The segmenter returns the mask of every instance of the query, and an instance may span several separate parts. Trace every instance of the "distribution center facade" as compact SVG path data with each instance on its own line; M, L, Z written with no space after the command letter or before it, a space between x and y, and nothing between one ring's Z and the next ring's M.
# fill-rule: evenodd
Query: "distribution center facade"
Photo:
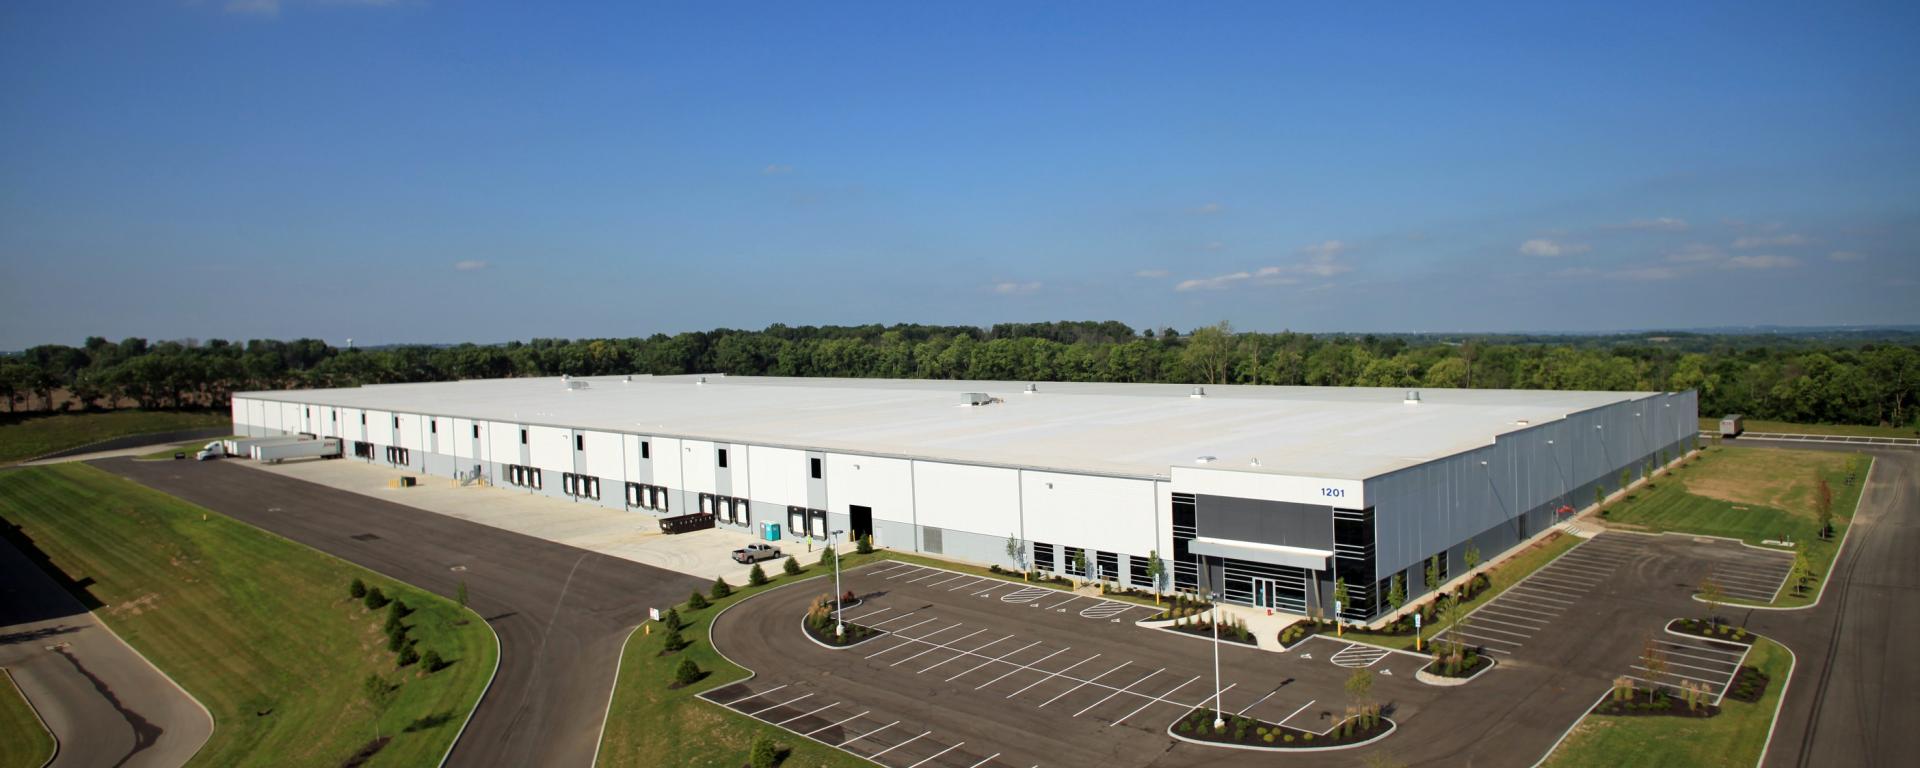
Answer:
M1363 620L1382 616L1390 578L1403 573L1409 597L1423 593L1426 563L1439 554L1443 576L1460 572L1470 544L1488 561L1551 525L1558 510L1583 506L1662 456L1670 460L1691 447L1698 433L1695 393L1397 389L730 377L691 375L483 380L236 394L231 404L236 433L250 436L303 433L341 438L350 457L432 475L486 479L497 485L658 517L707 513L721 525L761 532L775 522L789 541L842 529L886 547L1150 587L1149 557L1165 559L1164 589L1221 590L1225 601L1299 612L1330 608L1335 578L1349 584L1348 617Z

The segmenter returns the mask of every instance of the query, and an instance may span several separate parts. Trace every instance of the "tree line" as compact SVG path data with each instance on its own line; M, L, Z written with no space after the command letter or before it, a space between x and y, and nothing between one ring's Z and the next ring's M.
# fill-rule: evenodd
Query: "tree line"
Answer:
M316 339L169 341L87 339L83 346L42 345L0 358L0 391L10 411L106 407L129 402L147 408L219 407L234 391L507 377L713 372L742 375L1343 386L1500 388L1578 390L1698 390L1703 415L1739 412L1761 419L1842 424L1915 424L1916 389L1920 389L1920 342L1910 333L1822 338L1696 334L1538 337L1241 333L1223 323L1194 330L1143 329L1111 321L1003 324L990 327L902 325L768 327L762 330L720 329L641 338L545 339L498 344L412 345L343 350Z

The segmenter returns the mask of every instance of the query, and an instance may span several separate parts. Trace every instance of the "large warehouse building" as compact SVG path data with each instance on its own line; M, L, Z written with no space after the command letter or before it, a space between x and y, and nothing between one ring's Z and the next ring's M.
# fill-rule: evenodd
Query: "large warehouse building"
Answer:
M1617 490L1623 470L1637 478L1651 460L1689 450L1698 432L1695 393L1450 390L728 377L693 375L485 380L238 394L231 403L236 433L339 436L353 458L438 476L463 477L656 517L711 513L719 524L758 532L776 522L787 540L845 530L885 547L1149 586L1149 556L1166 560L1165 588L1192 590L1220 584L1225 601L1297 612L1330 608L1335 578L1349 584L1348 618L1367 620L1383 615L1390 578L1404 573L1410 597L1422 593L1428 558L1440 554L1445 573L1459 573L1470 543L1488 560L1554 524L1557 510L1591 504L1596 487ZM1008 557L1012 538L1024 563Z

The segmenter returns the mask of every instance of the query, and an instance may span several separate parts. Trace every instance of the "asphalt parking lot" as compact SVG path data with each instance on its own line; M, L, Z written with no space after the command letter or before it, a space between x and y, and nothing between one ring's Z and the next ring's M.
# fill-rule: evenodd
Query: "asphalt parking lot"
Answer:
M716 621L717 648L757 673L753 678L706 693L707 700L886 766L1145 765L1172 749L1213 755L1223 750L1177 743L1166 735L1166 727L1191 709L1216 702L1211 640L1132 625L1156 611L1152 607L892 561L843 573L844 587L863 597L844 619L886 633L847 649L829 649L806 638L799 623L807 600L831 590L830 581L797 584L742 604ZM1376 674L1375 695L1396 722L1410 718L1441 692L1412 680L1424 657L1318 638L1288 654L1273 654L1230 643L1221 646L1221 709L1325 735L1346 714L1345 682L1353 667L1366 666Z

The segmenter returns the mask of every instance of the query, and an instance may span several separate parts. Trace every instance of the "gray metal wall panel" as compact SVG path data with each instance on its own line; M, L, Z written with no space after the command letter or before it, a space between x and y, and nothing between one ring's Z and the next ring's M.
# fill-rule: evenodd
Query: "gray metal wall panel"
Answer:
M1199 536L1325 550L1330 551L1333 547L1332 507L1220 496L1196 495L1197 532Z
M825 509L828 500L825 475L826 453L817 451L810 451L805 454L809 462L807 485L807 506L816 509ZM811 472L811 461L818 459L822 464L822 478L813 478Z

